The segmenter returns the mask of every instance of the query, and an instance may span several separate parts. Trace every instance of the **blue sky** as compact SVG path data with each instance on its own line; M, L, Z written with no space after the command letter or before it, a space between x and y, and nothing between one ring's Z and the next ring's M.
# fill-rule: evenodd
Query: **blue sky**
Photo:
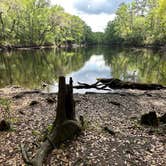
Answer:
M115 17L115 12L118 7L121 3L125 3L133 1L131 0L51 0L52 4L58 4L62 6L65 10L67 12L72 14L77 15L82 19L91 27L93 31L104 31L108 21L113 20Z

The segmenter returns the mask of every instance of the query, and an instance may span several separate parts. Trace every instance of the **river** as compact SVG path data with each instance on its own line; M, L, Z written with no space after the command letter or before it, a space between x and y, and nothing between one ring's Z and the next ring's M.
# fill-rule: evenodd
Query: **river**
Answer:
M65 75L67 78L72 77L75 85L77 81L91 84L95 82L97 78L110 78L110 77L137 82L150 83L158 83L166 85L166 54L155 51L155 52L149 49L141 49L109 47L94 47L90 48L84 48L72 50L57 50L55 49L27 50L8 52L0 52L0 89L8 85L18 85L26 88L35 89L41 89L47 92L57 92L57 80L59 75ZM42 86L46 84L46 87Z

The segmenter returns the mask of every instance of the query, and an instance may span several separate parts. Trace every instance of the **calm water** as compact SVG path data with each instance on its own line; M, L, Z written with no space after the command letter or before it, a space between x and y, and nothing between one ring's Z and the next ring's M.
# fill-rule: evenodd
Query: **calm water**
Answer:
M50 84L44 90L48 92L53 92L57 91L57 79L59 75L64 75L68 78L72 75L75 85L78 81L88 83L93 83L97 80L95 79L103 77L106 78L110 77L119 78L123 80L127 80L140 82L151 83L158 83L166 85L166 54L155 52L151 50L141 49L133 49L111 48L99 48L80 49L69 51L62 50L58 51L53 49L49 50L20 51L15 52L5 53L0 52L0 88L4 87L8 85L18 85L29 88L33 89L37 88L42 89L42 83L44 82Z

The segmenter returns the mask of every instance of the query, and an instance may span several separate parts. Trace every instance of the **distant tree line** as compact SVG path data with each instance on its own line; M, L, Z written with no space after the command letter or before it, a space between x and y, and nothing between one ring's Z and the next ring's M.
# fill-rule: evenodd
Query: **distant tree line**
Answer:
M85 24L85 22L78 17L65 12L61 6L56 5L52 6L48 0L1 0L0 3L0 46L30 46L51 45L56 44L54 45L60 46L66 44L76 43L79 44L84 44L89 42L91 43L93 39L92 34L91 28Z
M117 11L116 12L116 18L112 21L108 22L108 24L105 30L104 39L105 42L111 44L119 44L132 45L139 46L150 45L161 46L166 44L166 1L164 0L135 0L131 3L127 4L121 4Z
M72 43L89 45L92 44L108 44L140 46L149 45L161 46L166 44L166 4L165 0L135 0L131 3L126 4L122 3L116 12L116 16L113 21L109 21L106 28L104 33L100 32L92 32L91 28L81 19L77 16L66 13L62 7L57 5L51 5L49 0L0 0L0 47L22 47L50 45L56 45L59 47L66 45L70 46Z

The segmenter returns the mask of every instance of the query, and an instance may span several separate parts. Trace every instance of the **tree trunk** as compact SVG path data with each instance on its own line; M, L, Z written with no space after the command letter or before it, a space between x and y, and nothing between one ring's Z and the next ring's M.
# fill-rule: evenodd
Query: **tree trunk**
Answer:
M27 156L23 145L21 146L24 162L30 165L37 166L42 166L44 160L53 149L61 143L68 139L71 139L82 130L80 126L75 119L75 110L73 97L72 80L70 77L70 84L68 85L66 85L65 81L65 77L60 77L59 79L59 83L58 102L57 109L56 118L53 124L53 128L51 132L46 138L46 139L42 144L40 148L37 152L34 158L30 161Z

